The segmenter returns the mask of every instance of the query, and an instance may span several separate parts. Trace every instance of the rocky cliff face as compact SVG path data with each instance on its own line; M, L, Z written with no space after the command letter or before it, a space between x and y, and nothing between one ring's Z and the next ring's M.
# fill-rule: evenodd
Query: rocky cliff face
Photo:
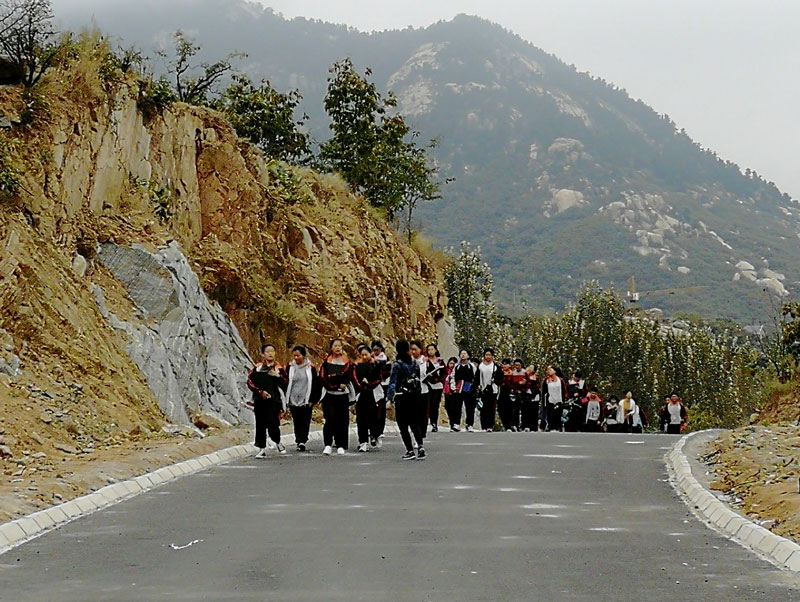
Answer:
M370 337L434 336L445 305L436 261L404 243L362 199L352 197L339 178L265 161L259 152L241 141L217 113L177 104L147 119L138 108L135 81L104 81L93 62L84 57L65 69L51 72L40 93L46 101L30 127L18 125L4 135L20 139L20 152L13 160L23 175L23 193L5 201L0 212L0 324L3 348L0 375L1 428L34 449L29 432L46 441L65 439L78 451L112 438L159 429L164 418L185 423L195 412L210 412L230 422L242 421L243 374L261 343L271 340L284 360L292 343L307 344L316 362L332 336L343 336L351 346ZM22 110L21 90L6 88L0 95L0 111L13 117ZM61 426L63 416L71 416L72 430Z

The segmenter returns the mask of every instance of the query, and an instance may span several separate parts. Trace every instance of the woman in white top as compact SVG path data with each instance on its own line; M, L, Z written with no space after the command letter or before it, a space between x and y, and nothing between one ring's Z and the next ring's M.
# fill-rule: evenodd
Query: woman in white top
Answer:
M503 380L503 373L501 367L493 361L493 351L490 347L484 350L483 361L479 364L476 376L476 391L480 413L481 428L486 432L490 432L494 430L497 400L500 392L500 386Z

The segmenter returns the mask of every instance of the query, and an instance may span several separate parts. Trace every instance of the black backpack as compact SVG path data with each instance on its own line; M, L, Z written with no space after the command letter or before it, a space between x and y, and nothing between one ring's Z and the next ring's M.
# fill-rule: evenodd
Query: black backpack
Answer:
M400 372L403 376L402 381L397 384L396 389L396 393L402 395L417 395L421 394L421 383L419 375L419 369L416 364L412 364L412 366L416 366L417 370L415 371L408 371L408 365L398 360L397 363L403 366L403 370Z

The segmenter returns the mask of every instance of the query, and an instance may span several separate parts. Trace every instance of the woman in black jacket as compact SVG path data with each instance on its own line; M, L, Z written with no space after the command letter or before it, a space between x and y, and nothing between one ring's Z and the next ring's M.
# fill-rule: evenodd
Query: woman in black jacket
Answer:
M323 363L319 372L319 377L324 390L322 401L324 419L323 432L324 446L323 455L331 455L334 441L339 455L344 455L348 446L349 433L350 399L354 394L351 382L351 364L343 349L343 341L335 338L330 345L330 354Z
M255 446L259 449L256 458L265 458L268 444L282 454L286 454L286 447L281 443L280 422L281 414L285 408L282 395L288 381L285 370L276 360L276 350L272 344L264 344L261 350L261 362L257 363L248 375L247 385L254 395L252 403L255 416Z
M356 417L358 438L359 442L358 452L367 452L369 442L377 442L377 435L375 430L377 425L378 407L383 399L383 391L381 387L381 367L374 360L370 348L365 345L359 345L358 350L359 356L357 362L352 366L351 378L356 394Z
M473 431L475 409L477 403L473 386L477 368L470 360L468 350L462 349L459 354L459 361L455 365L449 376L449 385L452 408L450 419L450 425L451 431L458 432L460 428L462 403L466 408L466 427L468 431Z

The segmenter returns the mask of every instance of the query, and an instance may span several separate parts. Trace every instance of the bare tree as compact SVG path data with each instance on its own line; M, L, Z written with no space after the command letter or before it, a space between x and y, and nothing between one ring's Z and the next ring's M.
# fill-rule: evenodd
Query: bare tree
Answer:
M37 83L54 60L56 51L54 39L57 32L53 24L53 14L50 0L3 0L0 4L0 53L8 61L23 68L23 84L27 87L31 87Z
M180 101L192 104L205 104L209 94L215 92L215 87L221 78L233 70L232 60L246 56L240 53L232 53L222 60L212 63L193 64L192 60L202 48L190 40L179 30L174 33L175 49L174 57L167 64L169 73L173 74L175 79L175 90ZM158 53L163 59L168 60L168 55L163 51Z

